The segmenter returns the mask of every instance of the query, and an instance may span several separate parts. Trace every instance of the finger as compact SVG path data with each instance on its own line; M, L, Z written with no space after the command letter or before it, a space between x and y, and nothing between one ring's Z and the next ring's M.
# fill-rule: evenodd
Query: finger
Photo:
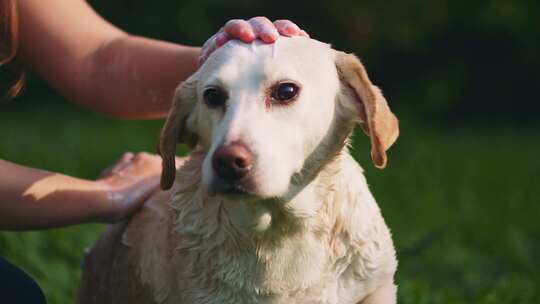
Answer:
M124 171L131 166L133 162L135 162L138 158L138 154L134 154L134 153L129 152L124 154L120 160L113 166L111 174L119 174Z
M223 45L230 40L231 40L231 36L225 32L218 32L220 33L216 34L215 41L215 46L218 47L222 46Z
M203 44L202 48L202 52L206 52L204 51L210 48L214 45L215 45L215 39L217 35L218 34L216 34L211 37ZM221 30L220 31L221 33Z
M232 39L239 39L245 42L251 42L256 39L256 35L251 25L247 21L239 19L234 19L227 22L224 27L224 32L228 34Z
M116 203L119 210L109 219L106 221L111 222L116 222L128 218L138 211L159 188L159 176L155 176L144 180L135 185L135 188L131 189L127 189L128 191L123 194L119 195L120 200Z
M297 36L301 35L301 30L296 24L289 20L275 20L274 24L279 33L284 36Z
M137 191L134 191L134 197L127 201L130 206L131 204L131 210L134 211L138 210L147 200L152 194L156 192L159 188L160 179L159 176L153 176L142 181L137 185L138 189Z
M203 64L210 55L211 53L217 49L217 46L215 42L215 36L210 43L205 43L205 44L202 49L199 58L199 66Z
M112 173L117 176L121 176L125 178L132 179L137 179L137 177L143 175L151 168L153 163L158 162L159 158L156 156L145 152L141 152L136 154L131 153L131 157L127 156L122 158L113 169Z
M98 179L102 179L103 178L108 177L120 171L129 164L130 164L134 157L134 154L130 152L126 152L128 153L124 153L120 160L114 165L104 170L98 177Z
M272 43L276 41L279 37L279 33L274 25L268 18L264 17L254 17L249 20L249 22L252 26L255 32L256 36L260 38L263 41L267 43Z
M134 153L130 152L127 152L123 154L121 158L118 162L117 165L124 164L131 162L131 160L135 157Z
M221 33L223 33L223 28L221 28L218 32L207 40L202 47L199 56L199 65L200 67L213 51L217 48L216 43L216 37Z
M133 159L135 161L140 161L156 158L158 157L153 154L152 154L145 152L140 152L136 154Z
M133 159L129 166L126 166L122 172L127 172L134 175L134 177L145 177L154 175L158 175L161 171L161 158L155 155L143 152L144 153L138 153Z
M300 35L301 36L303 36L309 38L310 36L305 30L301 30Z

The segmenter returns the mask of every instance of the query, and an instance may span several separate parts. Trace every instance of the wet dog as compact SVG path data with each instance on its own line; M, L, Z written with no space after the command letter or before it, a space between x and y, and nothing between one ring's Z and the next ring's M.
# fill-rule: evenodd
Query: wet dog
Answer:
M387 151L398 137L398 122L379 89L371 83L364 67L355 56L334 50L329 45L303 37L281 38L274 44L230 42L216 51L195 74L177 88L173 105L161 133L159 149L163 159L162 188L172 190L155 194L130 222L111 226L87 256L79 298L80 303L220 303L364 303L396 303L396 289L393 278L397 265L391 235L369 190L361 168L349 154L347 146L353 129L359 124L371 140L371 156L375 167L384 168L387 162ZM176 145L181 141L191 148L192 154L175 165Z

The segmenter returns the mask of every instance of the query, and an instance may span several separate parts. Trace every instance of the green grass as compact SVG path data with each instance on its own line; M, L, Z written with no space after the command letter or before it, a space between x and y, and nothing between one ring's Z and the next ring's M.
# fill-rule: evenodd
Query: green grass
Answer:
M393 233L400 264L396 279L399 286L399 303L540 303L540 155L539 126L515 127L502 124L491 125L487 123L463 126L438 127L414 124L402 117L402 133L397 145L391 149L389 168L383 171L375 170L369 162L368 141L361 133L355 135L353 153L365 169L372 190ZM0 158L27 165L87 178L95 177L102 169L110 165L125 151L153 151L161 122L137 122L115 121L57 102L39 102L24 99L2 106L0 113L0 128L3 137L0 143ZM35 277L44 290L50 303L73 303L80 273L79 265L84 248L90 246L104 226L95 224L46 231L18 233L0 232L0 254L21 266Z

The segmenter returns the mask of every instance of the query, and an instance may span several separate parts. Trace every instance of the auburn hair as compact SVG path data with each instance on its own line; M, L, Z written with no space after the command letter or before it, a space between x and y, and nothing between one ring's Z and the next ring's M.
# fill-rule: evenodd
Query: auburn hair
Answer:
M15 77L14 81L8 90L7 95L9 97L15 97L20 93L24 85L26 75L17 59L17 55L19 44L19 26L17 0L0 0L0 67L8 67L14 73Z

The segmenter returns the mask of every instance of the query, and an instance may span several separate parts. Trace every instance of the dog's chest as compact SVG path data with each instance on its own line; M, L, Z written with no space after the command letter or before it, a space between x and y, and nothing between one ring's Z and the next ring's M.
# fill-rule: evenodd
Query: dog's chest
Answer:
M353 269L352 255L336 257L331 256L329 249L313 235L303 235L302 239L296 239L282 240L277 248L257 248L257 250L245 250L237 251L231 250L230 245L223 243L210 250L203 250L196 253L192 251L186 255L182 254L177 258L194 261L184 272L190 280L189 292L184 292L185 303L249 303L282 304L288 303L339 304L357 303L370 289L369 282L360 279ZM186 282L186 278L179 280ZM208 245L209 240L204 241Z
M395 270L391 239L374 201L367 196L355 195L367 202L359 203L345 199L337 199L341 204L326 204L321 213L302 229L295 231L292 226L278 231L281 236L268 242L258 243L242 234L230 211L218 201L205 200L197 190L192 193L178 192L173 197L172 207L176 210L176 219L167 230L176 236L173 255L169 268L171 280L163 293L168 295L163 303L194 303L223 304L262 303L269 304L296 303L355 304L374 290L388 263ZM338 221L337 213L348 216ZM348 197L346 191L340 196ZM144 251L143 257L150 254Z
M156 303L165 304L193 303L224 304L233 303L238 304L249 303L282 304L295 303L356 304L373 290L376 286L382 268L386 264L385 260L394 261L391 244L388 231L379 225L371 226L370 231L379 231L380 236L366 232L379 240L389 240L381 243L368 241L371 237L363 238L353 243L362 244L354 247L346 238L341 238L330 248L329 243L319 232L303 233L258 247L251 247L233 237L236 233L224 218L217 217L215 213L211 216L195 209L185 210L184 216L168 223L163 222L156 216L149 216L150 223L145 224L143 228L160 227L153 230L157 235L175 235L171 238L158 238L153 234L143 234L137 246L139 254L139 274L154 295ZM156 248L171 248L172 251L155 251Z

